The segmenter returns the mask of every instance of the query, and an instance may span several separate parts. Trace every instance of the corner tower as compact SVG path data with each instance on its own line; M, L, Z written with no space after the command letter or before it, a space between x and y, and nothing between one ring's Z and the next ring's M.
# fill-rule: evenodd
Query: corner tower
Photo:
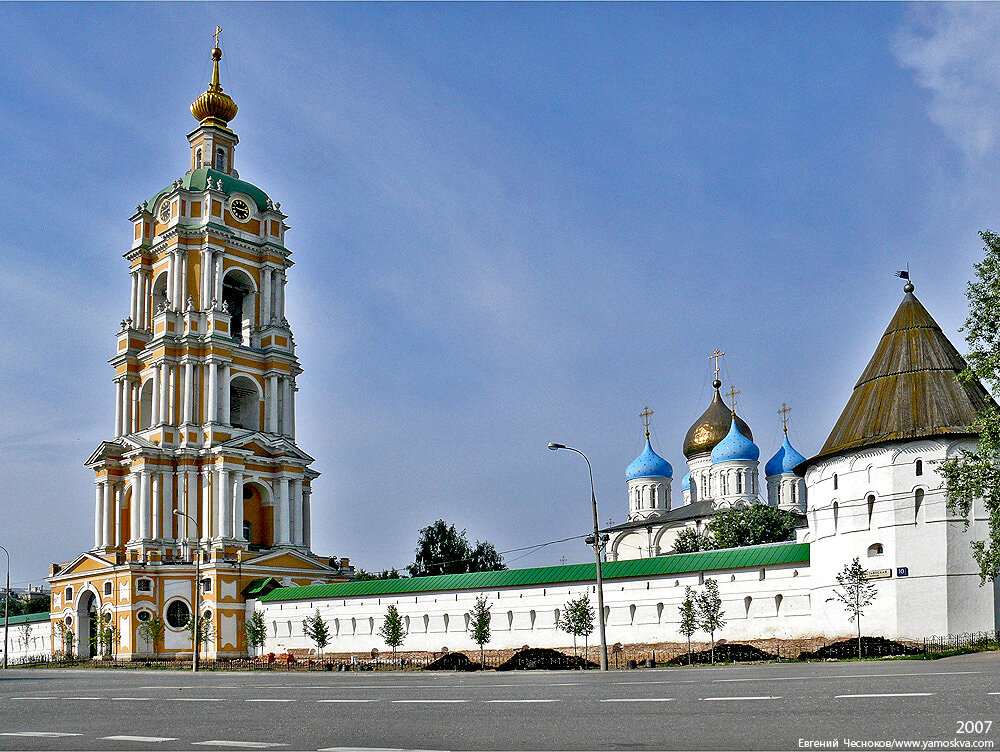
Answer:
M190 641L179 622L192 608L193 557L203 557L201 586L216 630L209 654L243 653L243 594L253 579L302 584L346 579L345 561L315 557L311 552L312 459L295 442L295 380L302 371L285 311L286 276L293 263L285 245L286 217L263 190L241 179L235 168L238 137L229 127L239 108L219 83L218 28L210 84L189 108L199 124L188 136L191 163L185 173L135 209L132 246L126 253L132 292L110 362L115 371L115 418L113 438L102 443L86 463L95 471L94 546L71 564L52 567L53 618L73 630L77 653L85 650L97 616L119 625L124 653L143 653L135 627L157 614L166 624L162 645L148 646L148 652L190 653ZM85 568L88 579L73 586Z

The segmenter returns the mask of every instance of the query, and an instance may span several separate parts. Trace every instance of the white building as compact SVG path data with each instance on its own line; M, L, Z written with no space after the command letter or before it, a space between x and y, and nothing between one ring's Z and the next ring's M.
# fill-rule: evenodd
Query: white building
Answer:
M690 429L683 444L689 472L682 485L683 505L670 508L672 468L647 442L643 452L626 470L629 521L613 528L605 574L605 604L609 643L680 641L678 608L687 584L696 587L711 577L719 583L728 625L717 637L733 640L851 635L855 628L833 595L837 573L857 555L878 585L878 598L865 617L865 632L893 638L917 638L966 631L991 630L1000 627L1000 583L982 585L969 542L988 536L988 515L979 501L967 521L950 513L937 463L975 444L974 418L992 399L979 383L960 383L955 377L966 364L906 283L902 301L822 450L806 461L786 438L765 466L766 486L759 484L759 450L746 423L722 401L718 377L712 403ZM555 627L566 600L593 589L594 564L580 565L409 579L356 582L277 589L252 604L268 624L267 652L311 648L302 621L319 610L336 634L328 651L367 651L385 646L377 633L389 604L397 606L408 631L404 650L472 649L468 615L476 598L486 594L492 607L493 647L565 646L569 638ZM718 508L763 502L804 513L796 543L663 556L684 526L702 527Z

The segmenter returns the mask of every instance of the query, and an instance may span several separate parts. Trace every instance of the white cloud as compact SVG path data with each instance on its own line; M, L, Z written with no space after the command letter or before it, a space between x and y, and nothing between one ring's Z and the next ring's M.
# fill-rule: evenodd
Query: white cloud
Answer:
M901 67L914 72L917 83L929 91L928 115L957 145L969 161L973 162L993 151L1000 136L1000 123L996 115L1000 107L1000 46L995 42L1000 36L1000 6L990 3L946 3L938 5L920 5L910 9L892 41L892 50Z

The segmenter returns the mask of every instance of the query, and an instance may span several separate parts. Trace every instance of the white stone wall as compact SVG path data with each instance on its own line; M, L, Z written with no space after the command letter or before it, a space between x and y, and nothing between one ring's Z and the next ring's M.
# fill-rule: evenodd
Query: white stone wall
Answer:
M735 641L765 637L794 638L814 636L808 569L800 565L776 565L763 568L700 572L644 579L606 581L604 586L608 644L685 640L678 631L679 619L678 607L687 585L697 588L706 577L717 579L724 602L726 625L715 637ZM476 649L468 630L467 616L480 592L464 591L315 601L255 602L253 608L261 612L269 630L264 653L316 648L303 632L303 620L318 609L335 636L325 651L368 653L372 648L387 649L378 632L390 603L397 606L409 633L400 650L439 651L445 646L451 651ZM569 585L517 587L485 592L492 609L492 638L488 648L561 647L572 645L572 638L554 626L566 602L588 592L596 609L594 585L581 583ZM694 639L708 638L700 633ZM597 641L596 630L590 641Z
M51 629L51 622L47 621L30 623L30 633L25 644L25 635L21 624L9 624L7 637L8 662L23 659L34 656L46 656L52 654ZM3 645L2 641L3 621L0 617L0 656L3 656Z

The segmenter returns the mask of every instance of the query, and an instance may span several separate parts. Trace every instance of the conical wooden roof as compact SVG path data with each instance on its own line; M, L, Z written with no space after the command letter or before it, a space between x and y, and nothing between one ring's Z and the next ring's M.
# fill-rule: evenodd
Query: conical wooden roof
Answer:
M820 452L808 464L826 456L877 444L934 436L975 434L972 426L978 412L994 401L978 380L966 383L959 381L956 375L967 367L965 361L918 299L912 294L912 285L906 285L911 291L906 292L842 413Z

